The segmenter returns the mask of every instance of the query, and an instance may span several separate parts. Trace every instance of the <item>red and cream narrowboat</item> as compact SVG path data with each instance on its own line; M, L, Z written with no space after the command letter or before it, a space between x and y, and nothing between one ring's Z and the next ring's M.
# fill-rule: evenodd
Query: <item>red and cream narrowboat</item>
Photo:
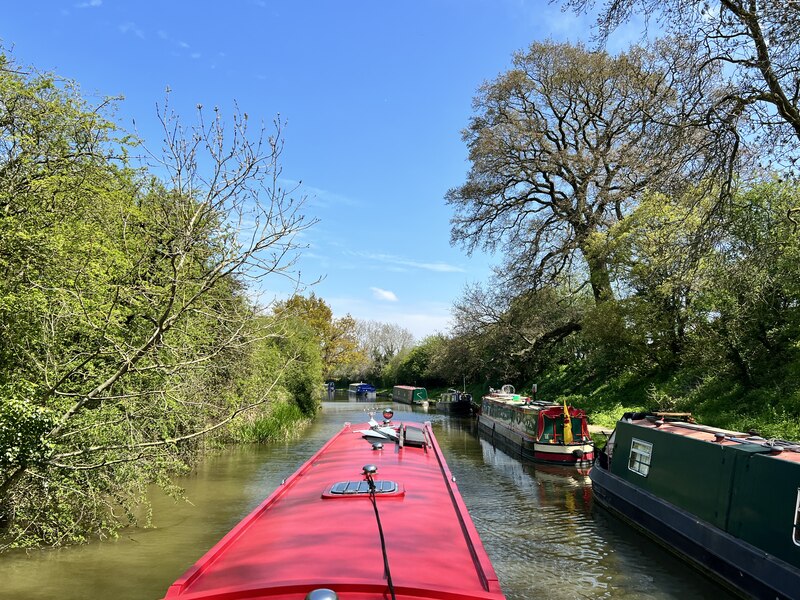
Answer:
M492 390L483 397L478 421L479 429L494 443L503 447L521 458L534 461L568 465L590 466L594 459L594 447L589 432L585 411L564 405L540 401L515 393L513 386L505 385L499 390Z
M165 599L190 600L327 600L335 598L342 600L500 600L504 598L496 575L429 424L391 422L391 410L386 410L382 424L371 418L369 423L356 427L348 424L168 589Z

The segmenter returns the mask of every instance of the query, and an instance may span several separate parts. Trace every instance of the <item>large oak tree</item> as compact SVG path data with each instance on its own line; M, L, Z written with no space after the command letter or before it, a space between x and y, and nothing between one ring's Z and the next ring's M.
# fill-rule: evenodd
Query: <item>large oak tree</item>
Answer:
M691 173L703 173L719 139L702 128L681 125L704 107L705 95L689 94L685 90L703 85L675 68L673 50L665 44L650 50L635 48L616 56L568 44L538 42L514 56L513 68L481 87L474 101L475 113L463 135L469 149L470 171L464 184L448 191L447 202L454 208L450 242L464 246L469 253L477 248L502 252L506 260L498 272L501 281L516 292L568 281L574 289L589 285L597 302L613 298L604 235L613 224L621 220L645 190L678 189Z

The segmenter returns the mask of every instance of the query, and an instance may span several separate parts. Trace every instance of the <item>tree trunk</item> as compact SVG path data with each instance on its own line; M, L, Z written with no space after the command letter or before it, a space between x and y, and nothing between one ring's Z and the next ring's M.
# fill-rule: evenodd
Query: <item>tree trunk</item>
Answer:
M591 256L590 253L584 252L589 273L589 279L596 305L614 299L608 267L607 263L604 257Z
M6 477L0 486L0 503L1 505L10 491L15 485L26 471L26 466L23 465L16 468L16 470Z

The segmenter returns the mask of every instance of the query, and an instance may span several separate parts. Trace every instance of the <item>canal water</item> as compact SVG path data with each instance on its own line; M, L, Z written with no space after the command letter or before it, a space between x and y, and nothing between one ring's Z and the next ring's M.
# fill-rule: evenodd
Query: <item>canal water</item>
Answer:
M431 421L450 468L509 600L599 598L642 599L726 599L732 596L635 531L630 530L592 502L590 481L575 469L524 464L502 452L477 434L474 420L424 412L417 407L394 405L395 420ZM325 402L321 414L298 441L272 446L235 448L208 458L194 473L177 481L185 490L189 502L175 501L158 492L153 494L153 528L125 530L117 540L95 542L79 547L0 555L0 600L155 600L162 597L170 584L304 462L347 422L364 422L376 402L357 402L337 397ZM453 565L452 577L459 577L459 565ZM425 561L423 545L419 559Z

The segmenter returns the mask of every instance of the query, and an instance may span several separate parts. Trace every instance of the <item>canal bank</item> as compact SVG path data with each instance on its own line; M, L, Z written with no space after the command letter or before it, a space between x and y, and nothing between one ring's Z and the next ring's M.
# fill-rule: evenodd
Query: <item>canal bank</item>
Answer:
M722 589L685 567L680 561L592 505L591 490L584 471L524 465L477 436L473 420L423 412L415 407L395 404L397 419L432 420L436 435L509 600L555 598L687 598L729 598ZM323 411L301 439L276 446L251 446L230 449L205 461L191 476L178 479L193 504L174 501L161 495L153 496L155 529L125 531L118 540L97 542L80 547L0 555L0 598L11 600L82 600L87 598L117 600L159 599L170 584L309 457L346 422L365 421L370 404L337 399L325 403Z

